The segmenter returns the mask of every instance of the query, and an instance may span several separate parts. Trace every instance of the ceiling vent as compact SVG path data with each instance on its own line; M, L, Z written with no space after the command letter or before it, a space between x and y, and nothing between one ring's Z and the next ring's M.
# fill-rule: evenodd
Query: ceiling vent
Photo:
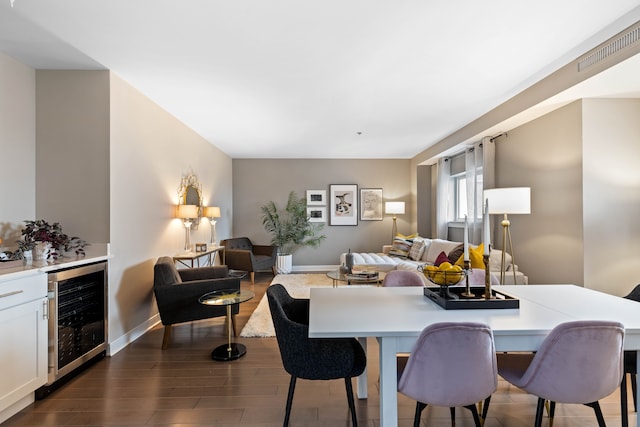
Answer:
M594 65L603 61L609 57L631 46L640 41L640 26L636 26L636 27L619 36L586 56L578 62L578 71L581 72Z

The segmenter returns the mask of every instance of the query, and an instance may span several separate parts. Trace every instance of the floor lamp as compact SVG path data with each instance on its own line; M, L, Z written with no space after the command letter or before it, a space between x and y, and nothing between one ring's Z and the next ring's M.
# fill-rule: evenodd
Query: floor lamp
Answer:
M405 214L405 202L385 202L385 214L393 214L392 237L392 244L393 240L397 234L397 222L396 222L398 214Z
M177 205L176 213L176 217L182 219L185 230L185 244L184 251L186 252L190 251L190 229L194 219L198 218L198 213L199 207L196 205Z
M501 223L503 229L502 238L502 256L501 261L500 284L503 285L506 273L506 260L507 242L512 259L512 267L514 279L514 285L516 284L515 257L512 244L511 233L511 225L507 214L530 214L530 187L513 187L511 188L500 188L484 190L484 199L488 200L489 214L502 214L503 216Z

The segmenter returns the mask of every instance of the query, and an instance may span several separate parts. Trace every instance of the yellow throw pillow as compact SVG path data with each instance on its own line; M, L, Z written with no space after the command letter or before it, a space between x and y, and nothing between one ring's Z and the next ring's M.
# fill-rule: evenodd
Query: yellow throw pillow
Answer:
M484 246L481 244L475 248L469 246L469 250L470 268L477 268L484 269L485 267L483 259ZM455 263L455 265L464 266L464 252L458 259Z
M416 233L409 235L404 235L400 233L398 233L397 232L396 237L402 238L400 239L405 239L409 240L414 239L417 237L419 237L419 235L420 234Z

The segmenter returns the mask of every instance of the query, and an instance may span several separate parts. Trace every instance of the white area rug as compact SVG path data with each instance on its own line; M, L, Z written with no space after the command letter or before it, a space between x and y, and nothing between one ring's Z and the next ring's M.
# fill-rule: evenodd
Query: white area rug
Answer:
M277 274L270 284L280 283L285 287L292 297L297 298L309 298L311 287L331 287L333 282L326 274ZM275 337L275 333L266 294L265 294L252 314L250 318L240 334L241 337Z

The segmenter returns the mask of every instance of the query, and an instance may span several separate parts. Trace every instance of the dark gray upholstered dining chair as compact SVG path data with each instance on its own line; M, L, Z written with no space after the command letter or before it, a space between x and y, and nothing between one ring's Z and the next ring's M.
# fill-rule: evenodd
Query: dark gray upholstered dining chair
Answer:
M254 245L248 237L240 237L238 238L232 238L221 241L221 246L225 246L225 262L229 269L245 271L249 272L252 285L255 279L255 272L260 271L273 271L276 262L277 250L277 246L267 245Z
M492 329L486 324L470 322L439 322L426 327L421 333L410 355L405 369L398 383L398 390L403 394L417 401L413 427L419 427L421 414L427 404L451 407L452 425L456 424L454 407L461 406L471 410L476 427L482 427L482 422L475 403L484 400L482 419L486 418L491 395L497 388L497 378L496 355Z
M222 306L212 306L199 303L199 297L209 292L225 289L240 290L240 278L228 277L228 266L223 266L177 269L172 258L168 257L160 257L154 267L154 292L162 324L165 326L163 340L162 349L166 349L169 343L171 335L171 326L175 324L223 316L227 316L226 307ZM235 335L235 316L238 312L238 305L233 305L232 310L232 322Z
M541 427L545 401L549 401L549 416L553 419L556 402L587 405L594 409L599 427L605 427L605 422L598 401L615 391L620 385L623 374L623 354L624 326L618 322L608 321L571 321L556 326L545 339L536 353L502 353L497 355L498 371L503 378L515 386L538 397L535 426Z
M297 378L312 380L328 380L344 378L348 402L352 420L352 426L357 427L357 421L351 379L363 373L366 366L366 355L360 343L354 338L313 339L308 337L309 329L309 300L292 298L284 287L280 284L275 284L268 287L266 292L279 348L284 368L291 376L285 412L284 427L288 426L295 387Z
M636 382L637 368L637 355L636 351L624 351L624 372L620 388L621 406L622 427L628 427L627 380L627 374L629 374L632 390L632 394L634 407L634 411L637 412L637 386ZM640 302L640 285L638 285L628 294L624 298Z

